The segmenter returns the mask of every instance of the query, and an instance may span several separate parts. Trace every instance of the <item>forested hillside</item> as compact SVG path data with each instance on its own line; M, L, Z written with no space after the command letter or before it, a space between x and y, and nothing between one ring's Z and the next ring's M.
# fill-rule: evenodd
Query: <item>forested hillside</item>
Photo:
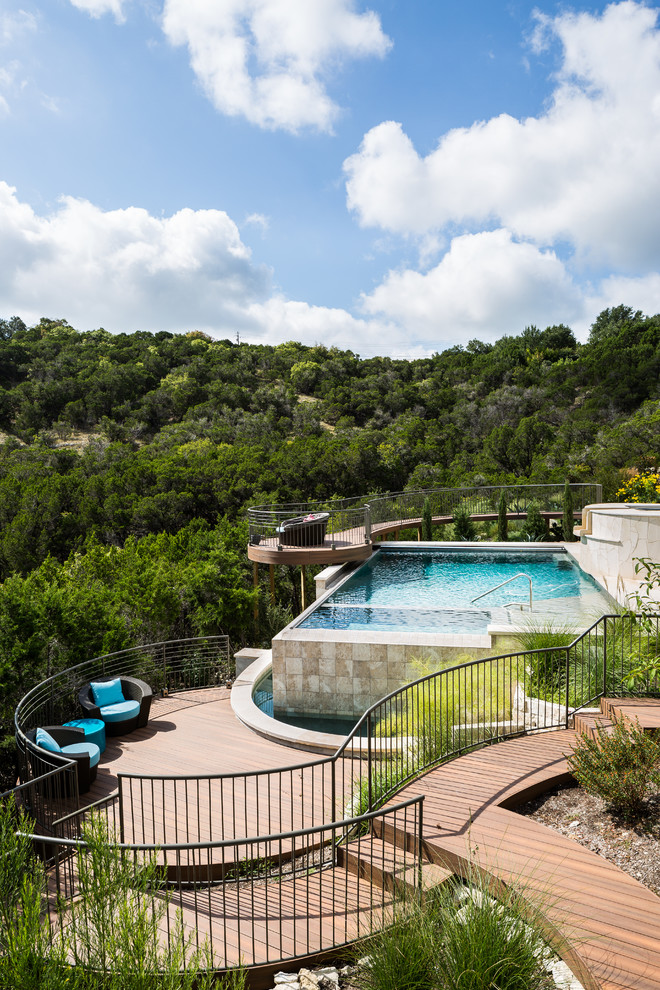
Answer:
M290 343L274 346L215 341L203 334L78 332L64 320L44 319L29 329L17 318L0 321L0 647L0 681L12 696L38 671L136 642L202 633L228 632L234 643L265 639L282 618L262 602L259 628L254 627L245 512L249 505L412 488L517 481L601 481L606 497L613 497L627 469L658 467L660 427L660 315L648 317L622 306L603 312L593 325L588 343L579 345L569 327L531 328L488 345L477 341L420 360L364 359L348 351ZM279 573L282 603L295 594L295 581Z

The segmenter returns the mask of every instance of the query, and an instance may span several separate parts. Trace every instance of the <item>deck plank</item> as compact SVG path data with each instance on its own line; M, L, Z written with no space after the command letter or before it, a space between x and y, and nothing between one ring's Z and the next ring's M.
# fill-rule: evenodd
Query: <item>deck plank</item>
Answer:
M576 842L508 808L525 799L530 788L544 783L546 787L566 778L567 766L564 754L569 752L577 736L572 730L561 730L507 741L460 758L434 770L398 794L397 799L424 793L424 842L429 859L464 873L471 865L505 881L518 882L540 899L544 916L575 946L575 957L566 959L580 978L587 974L579 973L581 962L603 990L660 990L660 898L612 864ZM658 705L646 714L651 728L660 712ZM643 706L635 706L641 720Z

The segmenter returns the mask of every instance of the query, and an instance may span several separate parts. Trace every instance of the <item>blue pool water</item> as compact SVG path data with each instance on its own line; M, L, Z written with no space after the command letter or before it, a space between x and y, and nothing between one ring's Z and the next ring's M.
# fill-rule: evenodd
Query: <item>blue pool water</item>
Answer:
M512 550L448 548L437 549L381 549L334 593L300 623L300 628L314 628L385 631L413 628L418 632L461 634L484 634L489 624L510 624L520 619L521 609L509 603L529 603L529 580L519 577L478 601L472 600L520 572L532 579L534 614L538 617L579 623L591 620L611 610L612 602L596 582L581 570L566 550Z

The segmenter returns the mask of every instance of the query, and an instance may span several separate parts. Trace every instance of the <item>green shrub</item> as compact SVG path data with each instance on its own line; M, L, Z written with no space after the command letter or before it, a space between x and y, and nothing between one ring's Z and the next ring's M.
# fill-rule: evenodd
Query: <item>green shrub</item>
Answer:
M575 541L574 528L574 507L573 496L568 479L565 483L563 498L562 532L564 541L569 542Z
M432 514L429 499L425 498L423 506L421 524L422 536L422 540L428 542L433 540L433 529Z
M537 503L531 502L528 508L526 520L522 527L523 538L532 541L542 541L546 539L548 530L547 523L541 514L540 508Z
M468 510L459 506L454 512L453 517L454 540L465 541L474 541L476 536L476 528Z
M503 489L498 504L498 527L497 540L500 542L504 542L508 541L508 528L507 505L506 493Z
M567 757L569 768L578 782L587 792L601 797L615 810L628 817L639 815L644 810L645 800L651 787L660 785L660 741L642 729L637 720L633 723L621 720L616 722L611 733L601 726L597 726L597 738L581 734L572 754Z
M571 623L540 622L527 616L524 621L524 628L515 634L522 650L527 651L544 651L531 653L527 663L528 679L525 692L530 696L551 697L565 685L566 675L566 652L557 648L569 645L577 637L577 628Z
M486 881L480 879L476 871L471 871L469 887L459 883L446 884L425 899L423 905L414 903L395 919L391 927L376 937L370 946L367 967L361 972L359 981L364 990L551 990L555 985L543 962L548 952L541 935L524 919L529 912L515 886L501 890L499 901L492 897Z

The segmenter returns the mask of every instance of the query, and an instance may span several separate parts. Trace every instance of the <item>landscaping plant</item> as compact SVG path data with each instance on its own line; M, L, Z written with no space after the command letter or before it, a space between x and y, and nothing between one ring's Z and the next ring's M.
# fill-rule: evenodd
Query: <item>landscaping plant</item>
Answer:
M508 528L507 505L506 493L503 489L498 504L498 519L497 540L500 542L504 542L508 541Z
M616 811L629 818L638 817L645 807L645 802L651 788L660 785L660 739L642 729L637 720L633 722L621 719L615 723L612 732L601 726L596 726L596 738L584 734L580 736L571 754L567 756L569 769L579 783L587 792L601 797Z
M541 936L525 919L528 912L521 892L513 886L498 890L498 900L493 897L487 882L474 870L470 870L468 886L458 882L445 884L426 897L423 904L413 902L393 920L393 924L373 940L369 947L368 964L361 972L359 980L364 990L554 990L555 984L544 962L550 953Z

